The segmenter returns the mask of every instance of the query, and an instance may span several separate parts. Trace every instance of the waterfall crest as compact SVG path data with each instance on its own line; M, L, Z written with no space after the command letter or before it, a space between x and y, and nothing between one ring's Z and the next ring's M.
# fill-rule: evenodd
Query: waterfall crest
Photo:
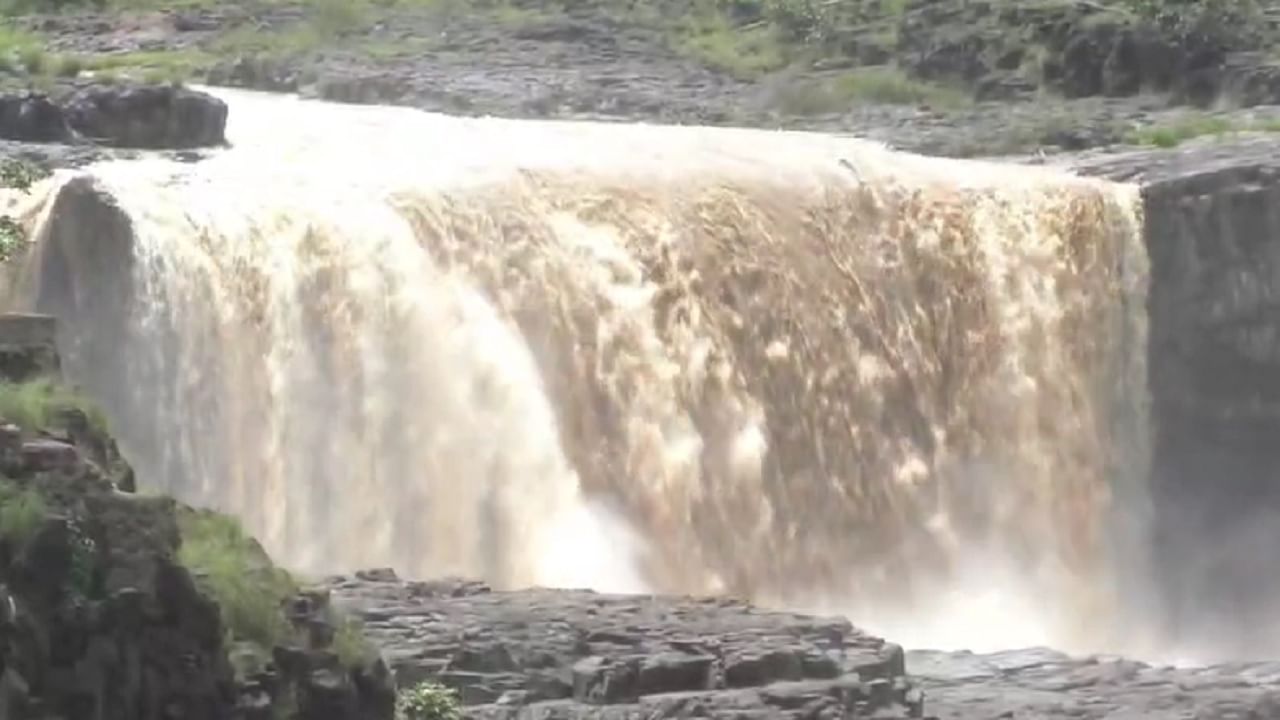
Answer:
M446 118L402 109L348 107L217 90L231 105L233 147L195 165L153 160L102 164L58 178L33 226L39 242L26 268L24 302L61 318L68 372L104 405L143 486L236 513L282 562L313 573L389 564L410 575L478 574L500 585L573 585L609 590L739 594L762 602L837 610L873 626L985 609L1029 641L1076 648L1107 639L1124 562L1115 531L1116 504L1146 478L1146 267L1137 189L1038 169L914 157L862 141L801 133ZM921 636L923 644L992 642L992 628L946 622L955 637Z

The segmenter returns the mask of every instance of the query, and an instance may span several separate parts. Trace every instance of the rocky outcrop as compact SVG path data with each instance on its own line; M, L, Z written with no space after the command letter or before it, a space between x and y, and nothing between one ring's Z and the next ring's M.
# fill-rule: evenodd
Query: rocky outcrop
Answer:
M23 432L11 424L0 428L0 471L4 476L0 501L0 606L8 609L0 619L0 663L3 675L0 716L14 718L118 719L159 718L173 712L194 719L228 717L234 707L234 676L222 646L222 627L217 606L198 590L189 574L172 559L178 539L173 500L134 496L119 492L109 478L68 441Z
M200 517L217 519L220 536L239 532L233 520L180 506L172 498L132 494L133 478L99 416L59 383L51 317L0 315L0 461L0 718L27 720L279 720L391 720L395 688L384 664L360 641L352 642L343 618L330 610L325 592L308 590L276 597L266 585L248 590L263 597L242 607L220 605L221 589L200 564L185 566L181 550L190 542L182 518ZM215 563L238 562L279 576L257 544L246 540L247 547L211 545ZM245 625L281 625L277 642L267 646L241 637Z
M67 99L64 110L68 125L82 137L108 145L152 149L183 149L217 145L223 143L228 111L223 101L205 93L174 85L114 86L94 85L77 91Z
M387 569L330 579L327 583L336 604L363 619L366 633L382 650L402 687L432 679L459 690L467 718L511 718L740 717L814 718L843 717L912 718L922 716L922 699L905 678L902 648L856 630L847 620L768 612L728 599L606 595L587 591L537 589L497 593L480 583L459 581L403 582Z
M1221 666L1179 668L1112 657L1073 658L1048 649L1038 648L980 655L964 652L911 651L907 655L907 667L914 681L926 692L929 715L944 720L1034 719L1039 720L1114 720L1125 719L1270 720L1280 719L1280 663L1235 663Z
M1151 262L1148 359L1154 431L1153 465L1149 484L1154 504L1156 570L1174 634L1193 645L1238 658L1256 654L1280 641L1271 621L1280 580L1274 571L1272 548L1280 546L1280 482L1280 293L1280 139L1260 137L1228 143L1201 144L1176 150L1139 152L1083 159L1074 163L1082 171L1142 183L1145 203L1146 241Z
M11 313L0 315L0 377L12 382L22 382L43 376L57 376L61 374L60 360L56 342L56 323L52 317L42 315Z
M89 142L113 147L147 149L187 149L219 145L225 142L226 104L209 94L175 85L122 85L89 83L60 89L49 94L29 92L0 95L0 138L32 142Z
M65 142L73 136L60 106L43 93L24 92L0 95L0 138L28 142Z
M1163 23L1137 16L1117 5L1083 0L1053 0L1035 3L913 1L909 3L897 30L899 61L921 77L961 81L975 88L979 97L1000 100L1049 88L1070 98L1131 96L1143 91L1169 92L1178 100L1205 107L1227 95L1251 105L1280 102L1274 86L1265 81L1273 62L1263 54L1251 52L1249 17L1198 15L1185 6L1178 9L1182 16Z

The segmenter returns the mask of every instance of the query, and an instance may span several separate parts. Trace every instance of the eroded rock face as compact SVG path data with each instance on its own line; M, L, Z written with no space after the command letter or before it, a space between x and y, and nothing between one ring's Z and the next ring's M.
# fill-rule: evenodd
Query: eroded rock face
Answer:
M222 646L222 627L217 606L198 590L190 575L172 559L178 536L171 499L137 497L117 492L110 480L72 445L55 439L34 438L21 441L18 454L6 453L3 471L10 488L39 487L47 509L27 538L0 538L0 603L10 610L0 622L0 666L7 683L0 716L15 718L117 719L177 716L199 720L221 720L233 712L234 678ZM20 502L9 496L3 502Z
M0 720L375 720L392 720L395 688L385 664L359 646L337 647L338 618L329 611L327 591L303 591L279 617L295 628L274 647L253 647L261 659L255 672L231 664L240 647L228 647L217 591L180 563L180 513L192 513L171 498L132 494L133 476L104 427L75 405L23 410L29 403L8 402L0 416ZM0 381L11 383L38 380L57 384L59 366L51 317L0 314ZM258 548L264 568L271 571L270 559Z
M1224 657L1255 657L1280 641L1273 622L1280 577L1274 570L1274 548L1280 547L1280 340L1280 142L1271 136L1165 151L1150 151L1079 161L1078 166L1087 172L1140 182L1144 187L1147 245L1151 262L1149 375L1155 436L1150 486L1153 503L1156 570L1174 636Z
M515 592L493 592L483 585L458 581L402 582L387 570L328 580L335 603L363 618L368 637L381 647L402 688L430 678L458 689L470 718L750 717L803 718L870 717L905 718L922 716L922 700L905 679L902 648L856 630L846 620L761 611L731 600L607 595L584 591L534 589Z
M28 93L0 95L0 138L36 142L82 142L122 148L157 149L187 149L223 144L228 111L225 102L208 94L180 86L91 84L62 88L48 95Z
M66 100L65 111L68 124L83 137L114 146L156 149L167 148L193 148L221 144L226 139L224 134L228 111L223 101L207 94L180 86L158 85L123 87L97 85L79 91Z

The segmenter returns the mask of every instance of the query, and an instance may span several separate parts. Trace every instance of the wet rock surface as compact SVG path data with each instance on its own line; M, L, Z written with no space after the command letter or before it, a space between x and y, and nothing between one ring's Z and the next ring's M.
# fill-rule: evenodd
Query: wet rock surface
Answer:
M918 650L906 651L852 628L847 621L760 610L730 600L611 595L561 590L492 591L482 584L457 580L407 583L385 569L326 580L333 602L363 618L366 635L380 646L401 687L430 679L458 689L470 718L779 717L921 717L945 720L1271 720L1280 717L1280 662L1229 663L1206 667L1177 667L1108 656L1075 658L1043 647L986 654Z
M1280 544L1280 531L1274 519L1280 511L1280 450L1274 441L1280 426L1280 314L1276 313L1280 282L1280 140L1264 135L1227 142L1198 142L1173 150L1091 155L1067 163L1084 172L1140 183L1143 188L1146 243L1151 264L1149 366L1154 442L1150 488L1154 522L1151 541L1168 635L1222 658L1263 658L1280 643L1280 629L1273 623L1276 595L1280 589L1268 549Z
M1271 720L1280 717L1280 662L1227 664L1201 668L1174 668L1109 657L1075 659L1048 649L1031 649L982 655L928 651L907 652L907 670L926 695L926 715L941 720Z
M206 93L175 85L115 84L78 83L45 92L20 91L0 94L0 139L29 143L64 143L145 149L186 149L215 146L223 143L228 111L224 102Z
M731 600L604 595L586 591L550 590L494 592L482 584L462 581L404 582L385 569L327 580L335 604L363 619L366 636L380 647L402 688L430 678L459 690L468 718L679 717L862 717L897 718L920 717L920 697L904 676L902 649L854 629L846 620L762 611Z

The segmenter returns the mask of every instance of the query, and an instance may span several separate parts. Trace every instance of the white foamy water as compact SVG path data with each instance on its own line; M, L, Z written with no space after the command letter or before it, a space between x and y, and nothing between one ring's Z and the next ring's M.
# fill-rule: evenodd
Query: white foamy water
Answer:
M799 133L451 118L402 109L344 106L219 90L231 105L231 148L195 165L163 161L101 163L51 194L29 270L28 304L61 317L68 371L104 404L143 485L236 513L282 562L315 573L387 564L409 575L471 574L504 586L541 584L627 591L728 592L771 604L837 611L913 645L987 647L1041 644L1089 650L1115 644L1122 631L1116 578L1130 570L1115 547L1113 489L1145 478L1145 255L1139 242L1136 189L1037 169L919 158L857 140Z

